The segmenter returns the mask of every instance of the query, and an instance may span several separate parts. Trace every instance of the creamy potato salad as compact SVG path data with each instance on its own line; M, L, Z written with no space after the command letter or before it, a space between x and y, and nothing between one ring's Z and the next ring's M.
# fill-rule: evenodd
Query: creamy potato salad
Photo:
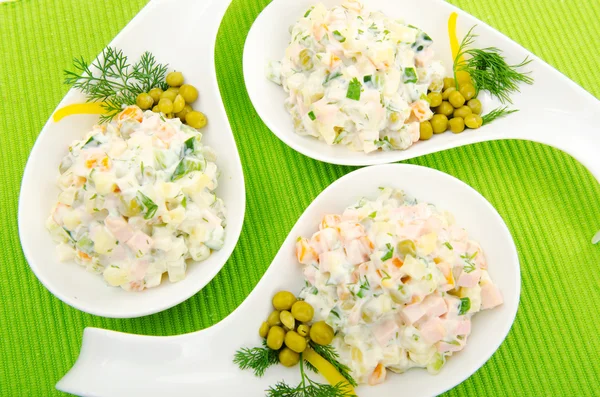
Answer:
M201 143L202 134L193 128L182 124L179 119L165 119L162 115L131 106L126 108L109 125L97 125L80 141L75 141L69 148L69 154L61 161L58 182L61 192L47 222L47 227L56 242L59 259L63 261L73 260L92 272L101 274L110 286L119 286L128 291L139 291L160 285L163 273L167 272L171 283L185 278L187 261L202 261L209 257L211 250L220 250L224 243L226 210L222 200L216 196L218 172L215 151Z
M291 40L282 61L268 63L267 77L283 87L289 95L284 104L292 116L294 128L298 134L312 136L324 141L329 145L344 145L353 150L369 153L378 150L406 149L419 140L419 123L430 119L433 115L426 97L428 90L439 92L443 87L444 68L440 62L433 60L432 39L420 29L379 13L367 11L359 0L344 0L341 5L328 9L322 4L318 4L308 10L291 29Z
M306 286L299 296L315 308L315 320L325 320L336 332L333 343L340 355L341 361L351 368L354 378L361 383L377 384L385 379L387 370L401 373L413 367L427 368L432 374L439 371L448 357L464 348L471 330L471 317L477 312L500 305L503 301L500 292L488 275L485 256L479 244L470 239L466 231L455 224L452 214L427 203L420 203L397 190L384 187L376 200L362 199L354 206L348 208L340 215L333 214L324 216L317 232L310 238L299 238L297 242L297 257L303 268Z

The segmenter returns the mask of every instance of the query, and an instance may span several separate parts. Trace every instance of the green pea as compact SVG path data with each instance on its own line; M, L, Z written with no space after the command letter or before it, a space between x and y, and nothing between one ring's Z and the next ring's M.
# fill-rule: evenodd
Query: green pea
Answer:
M474 114L470 114L464 118L465 125L469 128L473 129L477 129L481 127L482 125L482 118L478 115Z
M163 92L163 91L161 88L157 87L154 88L153 88L147 93L152 97L154 105L155 103L156 105L159 101Z
M296 332L300 335L304 337L308 336L310 331L310 327L308 325L304 324L300 324L297 328Z
M285 335L285 331L279 326L274 326L269 329L267 336L267 346L274 350L279 350L284 343Z
M477 115L481 114L482 105L479 99L474 98L470 100L469 100L467 104L472 111L472 113L477 114Z
M163 113L171 113L173 110L173 103L170 99L166 98L161 98L158 104L159 108L159 110Z
M206 117L202 112L196 111L190 111L190 112L186 114L186 123L190 126L197 129L203 128L207 123L207 121Z
M182 85L184 81L183 73L179 72L175 71L176 72L170 72L166 77L166 83L171 87L178 87Z
M424 121L420 123L420 140L427 140L431 138L433 134L433 128L430 122L431 121Z
M445 101L443 101L440 106L439 106L435 109L435 113L444 115L448 117L449 116L454 112L454 108L449 102Z
M185 122L186 120L186 116L189 112L193 111L193 108L189 105L186 104L182 110L178 113L176 113L176 117L177 117L182 121L180 122Z
M431 122L433 133L438 134L445 132L447 128L448 123L448 119L446 115L442 114L435 114L432 118L430 122Z
M274 311L268 316L267 323L272 326L279 325L281 324L280 317L280 312L278 311Z
M177 95L178 94L173 91L168 90L163 92L162 93L159 100L160 102L160 99L169 99L171 102L174 101Z
M333 329L328 324L323 321L315 322L310 329L310 339L314 342L320 345L327 345L331 343L333 339L334 335Z
M296 297L291 292L287 291L279 291L273 296L272 301L273 307L278 310L291 310L292 306L296 301Z
M154 102L152 97L147 93L141 93L137 95L136 100L136 105L141 108L139 109L145 110L149 109L153 106Z
M280 320L285 327L289 330L293 330L295 327L295 320L291 313L289 311L285 310L280 312Z
M267 322L263 322L260 327L259 329L259 333L260 337L265 338L267 337L270 327L269 323Z
M451 86L443 91L442 95L442 99L444 100L448 100L451 93L456 92L456 88L453 86Z
M293 304L291 311L294 318L301 322L308 322L312 320L314 314L314 310L312 306L308 303L304 301L298 301Z
M459 117L464 118L468 115L472 113L472 110L466 105L464 105L454 111L453 116L455 117Z
M436 107L441 105L443 98L442 99L442 94L438 92L431 92L427 95L430 105L431 108Z
M296 352L287 347L284 347L279 353L279 362L283 365L287 367L292 367L298 364L300 357L299 353Z
M461 93L457 91L455 91L450 94L448 99L451 105L455 108L459 108L464 105L465 101L465 99Z
M185 84L180 87L179 94L182 95L186 103L191 103L195 101L198 97L198 91L194 86L187 84Z
M476 90L473 84L468 83L463 85L462 85L459 90L459 91L462 95L467 101L475 97L476 93Z
M285 336L285 345L293 351L298 353L302 353L306 349L307 343L306 339L294 331L288 331Z
M451 77L447 77L443 79L443 90L445 90L451 87L455 87L455 79Z
M396 249L398 254L401 258L405 258L407 255L411 255L412 257L416 257L416 248L415 244L412 240L408 239L404 240L403 240L398 243Z
M173 102L173 111L174 113L178 113L182 111L185 106L185 101L182 95L178 94Z
M465 126L464 119L460 117L455 117L449 120L449 122L450 129L453 133L457 134L463 132L465 128Z

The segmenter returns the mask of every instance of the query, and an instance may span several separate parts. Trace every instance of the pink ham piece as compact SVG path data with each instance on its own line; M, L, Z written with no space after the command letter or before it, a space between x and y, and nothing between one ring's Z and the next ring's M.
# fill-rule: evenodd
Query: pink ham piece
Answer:
M108 216L105 220L105 226L110 232L120 243L124 243L133 237L133 232L127 221L126 221L120 216Z
M490 282L481 285L481 295L482 309L490 309L499 305L503 303L503 299L497 286Z
M395 321L391 320L388 320L376 326L373 330L373 334L375 338L379 344L382 348L387 346L390 340L392 340L395 336L395 335L399 328Z
M136 254L140 252L145 255L151 249L153 242L152 238L146 234L141 231L136 231L130 239L126 243L129 248Z
M330 251L336 248L340 245L339 234L337 230L333 228L328 228L315 233L312 237L310 241L310 245L315 251L317 255L319 255L325 252Z
M468 273L463 270L460 275L457 282L457 286L470 288L475 287L478 283L481 277L481 269L476 269Z
M468 319L463 319L463 320L459 322L456 324L455 333L457 335L469 335L471 331L471 321Z
M420 303L416 303L414 304L408 305L399 313L403 319L408 325L412 325L425 315L425 312L422 307Z
M342 238L347 241L351 241L359 238L365 235L365 231L362 225L358 224L351 225L343 224L339 226L340 232Z
M353 240L346 244L345 249L346 254L348 262L352 265L358 265L368 260L370 253L373 251L368 247L360 240Z
M441 296L433 295L429 295L421 304L421 305L425 311L425 314L430 317L438 317L444 314L449 310L444 300Z
M445 335L445 328L442 321L438 317L434 317L425 322L421 327L420 330L421 335L425 341L431 344L435 343L443 339Z

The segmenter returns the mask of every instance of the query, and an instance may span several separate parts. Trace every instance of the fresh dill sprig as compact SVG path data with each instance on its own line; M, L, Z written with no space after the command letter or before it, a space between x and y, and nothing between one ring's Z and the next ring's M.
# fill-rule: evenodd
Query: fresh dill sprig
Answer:
M530 72L521 73L517 70L529 64L532 59L525 58L521 63L514 65L509 65L502 55L502 51L495 47L488 47L483 49L469 48L474 42L477 35L473 33L476 24L468 32L461 42L458 52L454 60L454 75L458 90L458 81L456 77L457 72L462 71L467 72L471 78L477 94L482 90L486 90L493 96L497 98L503 103L507 102L511 103L510 94L520 91L518 86L520 83L533 84L533 78L527 74Z
M515 109L509 110L508 107L504 106L506 107L500 107L493 110L486 114L487 115L482 116L482 125L485 125L490 123L496 119L516 112L519 110Z
M121 111L124 105L134 105L138 94L146 92L155 87L166 89L165 77L167 70L167 65L159 64L151 53L145 52L135 64L130 65L128 58L122 51L108 46L94 63L89 64L82 58L75 58L73 62L74 71L65 70L65 84L70 85L86 94L88 102L101 102L106 112L100 116L100 123L108 122Z
M316 382L309 378L305 372L303 362L304 361L301 354L299 365L300 366L301 380L299 384L294 388L283 381L278 382L275 386L271 386L266 392L268 397L351 397L356 396L348 390L342 382L335 385L323 384Z
M248 369L252 369L256 377L262 377L267 369L271 366L279 363L277 351L271 349L266 346L266 341L263 339L263 347L243 348L235 353L233 362L239 366L239 368L243 370Z
M333 365L336 369L348 382L350 384L355 387L357 386L357 382L353 378L350 373L352 371L347 366L339 362L339 356L334 347L330 345L319 345L311 341L309 346L318 354Z

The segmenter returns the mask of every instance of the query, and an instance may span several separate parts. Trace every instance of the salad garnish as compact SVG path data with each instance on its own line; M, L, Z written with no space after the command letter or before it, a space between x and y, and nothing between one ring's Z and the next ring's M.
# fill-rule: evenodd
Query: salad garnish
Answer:
M65 70L65 84L70 85L86 94L88 102L102 102L105 113L100 116L100 123L110 122L122 109L123 105L134 105L139 94L147 92L156 87L166 91L168 87L165 81L168 65L158 63L153 55L149 52L144 52L139 61L132 65L122 50L111 47L107 47L96 61L90 64L82 57L74 59L73 63L74 71Z

